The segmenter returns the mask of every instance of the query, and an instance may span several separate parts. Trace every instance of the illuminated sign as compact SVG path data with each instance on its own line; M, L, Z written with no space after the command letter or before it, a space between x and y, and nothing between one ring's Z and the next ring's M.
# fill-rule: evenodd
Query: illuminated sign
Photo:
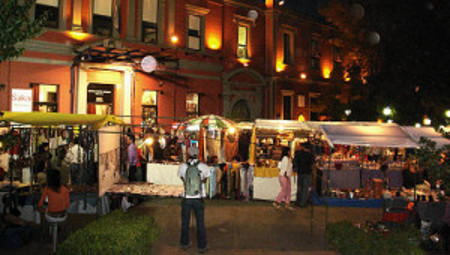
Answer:
M32 91L31 89L12 89L12 94L11 111L14 112L32 112L32 106L33 102Z

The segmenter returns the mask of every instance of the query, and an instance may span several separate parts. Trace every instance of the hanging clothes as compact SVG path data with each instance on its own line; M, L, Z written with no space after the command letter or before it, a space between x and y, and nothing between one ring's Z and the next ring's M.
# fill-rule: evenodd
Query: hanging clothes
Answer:
M227 197L234 199L238 199L240 196L240 174L241 164L239 163L231 163L226 166L227 175Z
M232 161L233 157L237 155L239 155L238 146L239 148L239 136L236 134L232 135L225 135L224 140L223 138L224 142L223 148L224 147L225 160L228 162Z

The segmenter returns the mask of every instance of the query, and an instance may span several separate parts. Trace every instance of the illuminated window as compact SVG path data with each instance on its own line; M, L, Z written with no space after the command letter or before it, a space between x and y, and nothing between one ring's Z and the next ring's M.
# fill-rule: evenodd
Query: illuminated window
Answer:
M157 102L158 96L157 98L158 91L153 91L147 90L143 92L143 93L141 101L142 109L142 115L143 121L150 125L157 124L158 109Z
M94 2L93 19L93 30L94 34L99 34L97 35L109 37L112 35L113 22L112 15L112 1L114 0L95 0Z
M201 29L202 17L195 15L189 15L188 20L188 43L187 48L195 50L200 50L201 48L202 33Z
M318 40L314 39L312 39L311 42L311 69L315 69L315 70L319 69L320 65L320 57L319 44Z
M158 35L158 0L143 0L142 17L142 41L146 43L150 43L154 44L157 43Z
M293 63L292 54L293 44L292 35L289 33L283 33L283 63L286 64L291 64Z
M199 94L197 93L187 93L186 98L186 113L187 117L197 117L199 114Z
M35 12L35 17L38 17L45 14L46 13L48 13L48 17L46 25L46 27L53 28L58 28L59 13L59 9L60 5L59 0L38 0L36 1Z
M237 57L240 58L248 58L248 28L247 26L239 25L238 30L238 46Z
M33 89L33 111L46 112L58 112L58 85L38 84L30 84Z

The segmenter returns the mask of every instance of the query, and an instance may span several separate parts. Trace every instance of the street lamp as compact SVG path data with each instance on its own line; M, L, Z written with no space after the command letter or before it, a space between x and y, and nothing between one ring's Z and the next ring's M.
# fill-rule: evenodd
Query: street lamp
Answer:
M393 120L392 119L388 119L387 122L388 124L392 124L393 122Z
M345 111L345 115L348 116L352 113L351 109L346 109Z
M449 118L450 118L450 110L447 110L445 113L446 117Z
M383 114L386 116L390 116L392 113L392 111L390 107L388 106L383 109Z
M423 124L427 126L430 125L431 125L431 119L427 117L425 117L423 121Z
M420 123L416 123L415 126L416 128L420 128L421 126L421 124Z

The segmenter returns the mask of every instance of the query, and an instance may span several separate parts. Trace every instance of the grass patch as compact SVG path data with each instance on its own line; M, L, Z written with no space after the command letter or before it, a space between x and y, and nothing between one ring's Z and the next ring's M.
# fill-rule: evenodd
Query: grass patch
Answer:
M156 242L159 234L159 230L156 225L154 220L151 216L134 212L127 213L117 210L106 216L102 217L83 228L77 231L73 234L58 247L57 254L84 254L88 255L93 254L106 254L110 255L121 254L149 254L151 246Z
M327 234L328 240L332 248L341 254L346 255L360 254L375 255L395 254L400 255L418 255L425 254L423 250L419 248L420 233L418 230L411 227L403 227L396 229L392 229L386 237L377 231L369 231L368 229L355 227L351 222L341 221L342 222L331 223L327 230Z

